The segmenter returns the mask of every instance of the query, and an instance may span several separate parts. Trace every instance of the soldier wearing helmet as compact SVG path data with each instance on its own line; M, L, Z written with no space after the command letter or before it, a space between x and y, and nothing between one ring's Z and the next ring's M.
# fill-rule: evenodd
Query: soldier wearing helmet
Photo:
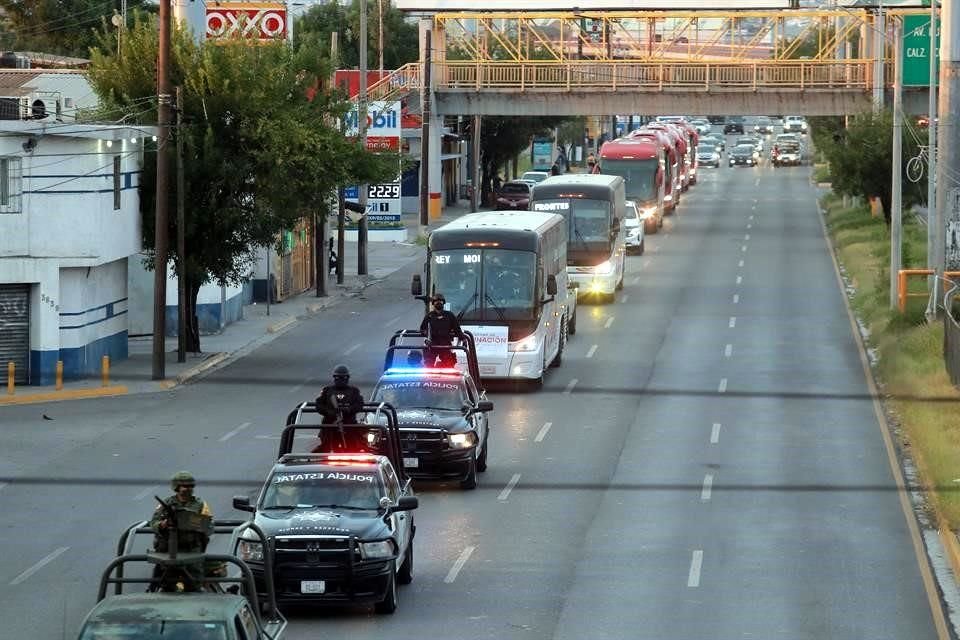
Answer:
M213 517L209 504L193 495L193 491L196 483L192 473L185 471L181 471L174 474L171 479L171 487L175 494L164 500L164 504L176 511L187 511L204 516L209 523L205 532L195 531L178 531L178 551L185 552L204 552L213 532ZM156 531L155 551L164 552L168 549L170 523L168 517L168 512L162 506L158 505L149 524Z
M317 411L323 416L322 424L335 424L339 422L346 424L356 424L358 412L362 411L364 400L362 395L358 388L349 384L350 374L349 370L345 365L341 364L335 367L333 371L334 384L325 386L316 400Z

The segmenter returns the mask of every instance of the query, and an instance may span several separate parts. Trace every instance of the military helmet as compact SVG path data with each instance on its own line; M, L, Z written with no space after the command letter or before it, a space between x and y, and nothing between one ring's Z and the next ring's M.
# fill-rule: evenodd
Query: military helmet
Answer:
M349 377L350 373L348 367L342 364L338 364L334 369L332 374L334 377L343 376Z
M194 476L188 471L180 471L171 476L171 488L175 491L179 488L177 487L184 485L193 487L196 484Z

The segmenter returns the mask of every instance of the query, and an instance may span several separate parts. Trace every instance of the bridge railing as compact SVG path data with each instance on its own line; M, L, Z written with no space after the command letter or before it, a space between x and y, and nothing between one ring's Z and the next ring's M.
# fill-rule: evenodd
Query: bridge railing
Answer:
M871 86L872 60L701 62L639 62L618 60L614 61L567 61L477 63L473 61L451 61L435 63L434 72L436 89L510 89L522 91L542 89L580 90L585 89L632 89L651 90L678 89L692 90L735 89L848 89L865 90Z

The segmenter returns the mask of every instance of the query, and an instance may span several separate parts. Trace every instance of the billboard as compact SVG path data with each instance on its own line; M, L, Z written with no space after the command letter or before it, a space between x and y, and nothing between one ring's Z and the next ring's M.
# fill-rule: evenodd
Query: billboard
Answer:
M245 2L227 2L218 4L210 3L206 6L206 40L213 40L233 38L245 38L257 41L283 40L287 38L287 9L284 3Z
M375 152L380 151L396 152L400 150L401 126L401 101L374 101L368 103L367 126L367 150ZM389 183L368 185L366 216L369 222L401 222L401 177L398 170L397 178ZM354 110L344 115L343 130L347 137L355 138L359 132L358 112ZM359 191L357 187L350 187L345 190L346 199L358 203Z
M396 0L395 7L402 11L428 11L432 12L455 11L473 11L485 13L495 11L511 12L538 11L556 12L598 10L626 11L637 10L722 10L769 9L791 9L796 0L670 0L669 4L661 0L485 0L481 4L471 0Z

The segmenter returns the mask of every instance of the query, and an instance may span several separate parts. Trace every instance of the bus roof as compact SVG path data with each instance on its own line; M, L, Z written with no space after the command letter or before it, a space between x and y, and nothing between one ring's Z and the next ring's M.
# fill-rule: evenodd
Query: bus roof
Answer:
M659 150L662 148L660 143L655 142L648 138L620 138L607 142L602 146L600 153L602 159L654 159L658 157Z
M580 197L586 197L599 200L612 200L615 196L615 191L623 185L623 177L607 174L564 174L566 175L552 176L542 181L535 186L531 200L560 197L566 193L576 193Z
M478 248L496 248L534 251L538 249L539 239L547 230L558 225L565 228L566 222L563 215L532 211L490 211L467 214L433 231L429 238L429 246L431 250L442 250L473 247Z

